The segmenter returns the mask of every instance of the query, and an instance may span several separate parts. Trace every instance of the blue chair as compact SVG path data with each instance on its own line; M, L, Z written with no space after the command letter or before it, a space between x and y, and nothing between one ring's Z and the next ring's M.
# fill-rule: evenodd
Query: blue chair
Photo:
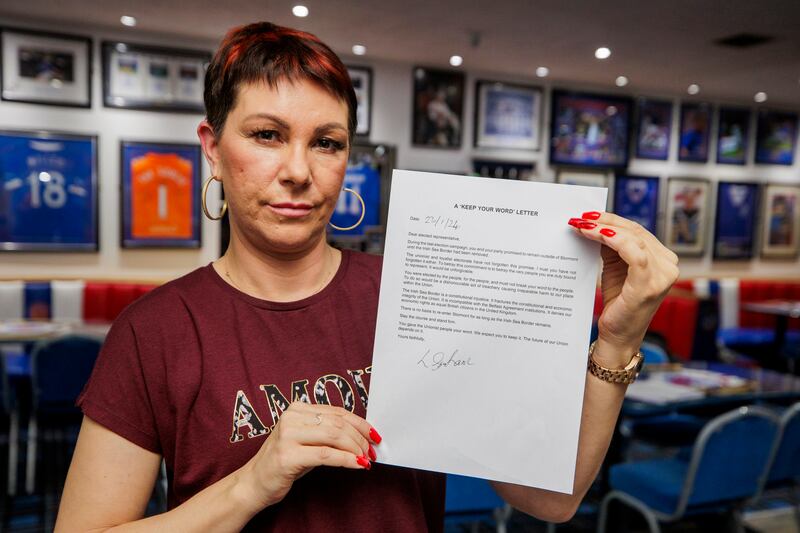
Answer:
M469 522L474 525L484 518L494 519L497 533L505 533L512 509L494 490L487 480L457 475L448 474L446 484L445 519L447 523L459 522L460 523Z
M757 494L765 476L779 428L779 417L765 408L751 406L741 408L714 418L703 428L689 455L614 465L610 470L609 482L612 490L603 500L598 521L598 533L605 533L609 505L616 500L639 511L645 518L651 533L660 532L659 522L674 522L685 516L732 510L741 530L740 506Z
M766 490L788 487L794 489L791 493L795 498L793 502L797 523L800 527L800 501L797 500L795 491L800 487L800 401L787 409L780 415L780 427L779 436L775 443L768 472L758 496L752 501L755 503L760 500Z
M79 426L81 418L81 413L75 402L89 378L103 342L93 337L70 335L38 343L34 348L31 359L32 410L28 426L28 441L26 472L26 492L31 495L35 487L37 448L41 423L64 427Z

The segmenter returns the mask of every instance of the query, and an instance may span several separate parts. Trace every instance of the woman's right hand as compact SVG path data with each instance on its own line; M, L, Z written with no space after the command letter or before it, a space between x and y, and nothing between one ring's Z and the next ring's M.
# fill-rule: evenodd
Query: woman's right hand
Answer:
M245 485L251 490L249 500L260 505L259 510L279 502L285 497L294 482L314 468L321 465L366 470L371 468L370 459L375 460L375 452L371 445L380 443L380 437L365 419L342 408L324 405L314 405L303 402L293 402L282 415L269 436L258 452L241 471Z

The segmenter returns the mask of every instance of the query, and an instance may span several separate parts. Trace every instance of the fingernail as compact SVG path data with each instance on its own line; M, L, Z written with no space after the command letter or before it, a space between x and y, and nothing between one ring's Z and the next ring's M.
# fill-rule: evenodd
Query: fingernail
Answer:
M609 228L604 228L599 231L602 235L609 237L612 237L616 235L615 231Z
M362 455L363 456L357 456L356 459L358 464L364 468L368 470L372 467L369 461L366 457Z
M370 444L368 444L369 448L368 449L369 456L372 461L376 461L377 457L376 453L372 445Z
M375 444L380 444L381 440L382 442L382 438L380 435L374 428L370 428L369 433L370 437Z
M586 230L594 229L597 225L596 223L583 221L585 222L580 222L577 226L578 228L583 229L588 229Z
M594 220L598 220L601 215L601 213L596 211L588 211L590 212L585 212L581 215L583 219Z
M584 222L584 220L580 218L570 218L568 222L568 224L577 228L577 226L578 228L580 223Z

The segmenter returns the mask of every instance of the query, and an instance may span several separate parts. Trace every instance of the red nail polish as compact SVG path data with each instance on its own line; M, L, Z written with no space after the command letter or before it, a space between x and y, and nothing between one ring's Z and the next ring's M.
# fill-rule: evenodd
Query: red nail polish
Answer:
M358 464L364 468L368 470L372 467L368 459L364 456L357 456L356 459Z
M372 445L370 444L368 444L369 448L368 449L369 456L371 460L372 461L376 461L377 457L376 453Z
M375 444L380 444L381 440L382 442L382 438L380 435L374 428L370 428L369 433L370 437Z
M612 237L616 235L615 231L609 228L604 228L599 231L602 235L609 237Z
M589 230L594 229L597 225L596 223L583 221L585 222L580 222L577 226L578 228L583 229Z
M581 222L584 222L583 219L577 218L570 218L568 222L568 224L572 226L577 228Z
M590 212L585 212L582 214L582 218L590 220L598 220L601 215L601 213L596 211L588 211Z

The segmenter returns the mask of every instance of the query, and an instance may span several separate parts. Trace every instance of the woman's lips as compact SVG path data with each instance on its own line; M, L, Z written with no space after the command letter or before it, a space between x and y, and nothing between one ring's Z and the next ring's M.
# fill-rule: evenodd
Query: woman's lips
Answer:
M297 203L285 202L283 203L269 204L269 208L278 215L288 218L301 218L309 214L313 207L311 204L303 203Z

